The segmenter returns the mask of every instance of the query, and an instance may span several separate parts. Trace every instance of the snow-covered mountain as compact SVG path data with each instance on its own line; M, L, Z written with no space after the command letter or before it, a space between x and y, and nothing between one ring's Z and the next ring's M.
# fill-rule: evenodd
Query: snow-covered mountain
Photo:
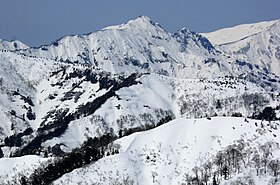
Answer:
M227 152L228 146L240 144L240 139L244 140L247 149L255 145L254 152L261 154L263 146L268 143L279 144L278 130L280 114L280 89L279 58L277 54L280 46L279 39L279 20L249 25L243 25L206 34L195 33L184 28L173 34L167 32L162 27L145 16L141 16L124 24L107 27L97 32L82 35L66 36L50 44L35 48L26 46L16 41L0 45L0 158L0 184L47 184L56 180L54 184L68 183L135 184L175 184L186 183L195 178L197 182L201 182L205 174L201 172L193 174L192 170L195 166L202 170L205 161L211 162L221 152ZM214 179L222 183L233 181L243 181L242 177L253 175L250 179L259 184L263 183L256 176L256 171L247 169L247 165L253 168L252 164L240 162L254 155L243 155L241 160L228 165L230 172L225 178L220 174L215 174L221 169L217 165L208 176L208 183ZM260 173L266 179L274 178L269 165L275 158L279 149L273 145L269 148L271 152L268 162L257 170L270 170L269 174ZM118 170L111 170L107 166L115 166ZM13 163L12 167L7 167L7 163ZM91 179L85 178L94 173ZM232 161L224 157L225 162ZM168 170L163 167L168 163ZM104 171L101 176L98 170ZM107 154L114 155L105 158Z
M280 40L279 36L280 20L274 20L276 21L263 22L255 24L242 25L231 28L222 29L211 33L203 34L206 37L218 48L228 54L233 56L246 65L247 63L251 64L251 68L262 68L267 73L271 72L279 76L280 74Z
M181 78L214 78L227 75L234 76L241 76L249 80L263 84L270 83L270 87L276 88L272 81L279 81L278 67L279 59L275 57L268 61L259 62L259 59L255 61L252 54L248 54L248 59L237 57L229 51L218 51L223 49L214 47L209 40L200 34L192 32L184 28L173 34L166 32L159 24L155 23L146 16L141 16L134 20L129 21L125 24L108 27L96 32L83 35L66 36L56 41L49 45L17 51L31 57L45 58L72 63L81 63L89 65L93 65L105 71L116 74L130 74L135 72L139 72L143 73L150 72ZM267 44L274 48L273 43L269 42L258 46L256 42L257 47L266 48L262 50L268 53ZM275 46L277 46L279 39L275 38ZM279 34L279 29L273 35ZM277 23L276 28L280 27ZM277 76L273 75L274 72Z
M30 49L22 51L25 55L48 58L55 60L76 63L80 63L92 65L108 72L120 74L120 73L129 74L136 72L154 72L167 75L176 76L184 78L205 77L210 77L214 76L213 70L216 70L218 74L223 73L229 73L221 69L222 65L218 62L214 63L209 67L205 65L203 75L199 71L207 58L214 56L215 50L204 45L204 40L198 34L182 29L174 36L163 29L160 25L153 22L147 17L142 16L125 24L105 28L100 31L84 35L66 36L54 42L50 45ZM190 73L189 69L196 69L197 73Z

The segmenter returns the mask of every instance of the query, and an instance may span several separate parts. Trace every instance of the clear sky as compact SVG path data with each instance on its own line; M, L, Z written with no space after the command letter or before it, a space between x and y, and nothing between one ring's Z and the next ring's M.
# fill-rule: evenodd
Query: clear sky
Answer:
M222 28L244 23L250 23L268 20L280 19L280 0L0 0L0 38L8 40L17 39L31 46L38 46L49 43L65 35L80 34L96 31L110 25L124 23L131 19L134 19L140 15L145 15L151 18L154 22L158 22L162 26L168 31L172 33L183 27L185 27L193 31L200 32L207 32Z

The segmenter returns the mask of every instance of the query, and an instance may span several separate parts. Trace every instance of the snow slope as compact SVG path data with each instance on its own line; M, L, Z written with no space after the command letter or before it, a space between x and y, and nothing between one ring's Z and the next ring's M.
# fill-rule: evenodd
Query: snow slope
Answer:
M243 39L259 33L265 31L270 27L276 24L279 24L279 20L275 20L271 21L266 21L257 23L249 24L244 24L233 27L221 29L213 32L207 33L203 33L201 34L208 38L211 43L215 45L220 45L232 43Z
M37 85L42 81L42 79L48 78L49 72L53 70L56 66L55 62L50 60L38 58L33 58L21 55L8 51L0 50L0 90L1 94L0 103L0 143L4 142L4 137L17 133L23 132L30 124L28 119L23 119L23 115L26 115L28 111L28 107L33 107L26 101L29 97L32 103L36 94ZM15 115L10 114L12 110L15 111ZM15 91L21 94L16 95ZM24 101L23 97L26 98Z
M279 126L279 122L276 130L269 132L269 126L265 126L262 135L255 131L261 128L261 124L265 125L269 122L264 122L253 120L244 121L244 118L230 118L216 117L209 120L205 118L201 119L178 119L159 127L149 131L134 134L115 141L121 146L120 153L112 156L106 157L85 167L77 169L55 181L54 185L63 184L89 184L93 183L98 184L121 184L128 181L134 184L178 184L187 183L186 174L192 174L195 166L199 166L209 159L219 151L221 151L231 144L238 143L237 140L242 140L244 143L249 142L250 148L252 149L269 141L274 141L279 143L279 137L280 133ZM279 157L280 151L279 147L272 152L272 157ZM272 178L270 175L264 178ZM259 178L252 175L255 179ZM210 183L213 180L209 179ZM277 135L275 138L273 134Z
M280 42L279 35L280 31L279 27L280 23L279 21L272 26L268 29L262 32L234 43L224 45L219 48L224 51L231 54L237 58L241 61L245 61L250 63L257 67L265 69L266 74L269 70L279 76L280 74Z
M70 121L64 131L59 135L54 137L50 137L42 142L43 151L60 144L63 151L68 152L77 147L79 147L90 137L98 137L108 133L113 133L119 135L120 130L137 127L144 127L148 125L155 125L166 116L170 115L177 117L197 118L218 115L232 116L236 113L240 113L244 116L252 116L254 113L262 111L263 107L277 104L278 99L273 99L263 88L242 80L231 78L210 79L206 80L198 79L180 79L168 77L156 74L148 74L140 76L136 79L136 84L122 88L116 91L116 96L109 97L101 106L89 115L82 115L85 113L80 112L81 108L92 102L94 105L96 100L105 96L110 92L111 85L104 89L104 84L109 83L120 83L123 77L115 75L106 75L92 69L90 78L79 74L86 74L89 69L81 66L72 66L52 76L47 80L43 80L38 86L34 98L35 105L33 109L36 116L29 124L33 131L25 139L21 145L24 146L41 135L43 129L45 133L52 132L56 127L59 128L57 121L61 116L75 115L76 118ZM100 78L96 82L87 80L91 78ZM104 83L104 79L112 79L108 81ZM10 131L18 133L13 130Z

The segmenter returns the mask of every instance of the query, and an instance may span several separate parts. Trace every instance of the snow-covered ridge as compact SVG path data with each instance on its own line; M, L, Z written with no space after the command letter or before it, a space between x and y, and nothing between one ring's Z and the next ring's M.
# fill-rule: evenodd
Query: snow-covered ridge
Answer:
M213 32L207 33L202 33L202 35L203 35L209 39L212 44L217 45L221 45L238 41L245 38L259 33L265 31L271 27L272 26L279 26L279 24L280 20L276 20L272 21L267 21L256 23L250 24L246 24L238 25L234 27L221 29Z
M277 69L280 57L277 47L277 39L275 36L276 44L270 43L270 37L261 35L260 41L265 41L265 43L255 42L251 44L260 47L259 51L251 51L254 53L258 52L265 56L269 51L272 58L255 57L260 59L255 60L252 54L244 56L236 56L234 52L229 48L214 47L215 43L213 43L201 34L182 29L173 34L166 32L159 24L154 22L146 16L141 16L124 24L108 27L96 32L81 35L67 36L60 39L49 45L42 46L38 48L30 48L17 52L31 57L46 58L61 62L86 64L97 67L105 71L117 74L131 74L135 72L145 73L150 72L181 78L214 78L227 75L238 76L246 74L254 74L259 73L258 77L252 76L247 78L258 83L272 83L266 80L275 81L275 77L270 73L280 74ZM264 27L275 25L275 29L271 32L267 30L267 34L273 33L273 35L279 34L279 25L276 20L266 24L262 23L254 25L238 27L231 32L238 33L251 34L258 32L258 35L265 32ZM278 88L276 84L271 84L270 87L274 88ZM240 48L246 47L246 44L241 44ZM224 37L231 38L229 34ZM253 39L254 35L247 38ZM271 50L267 48L273 46ZM249 30L251 26L253 31ZM246 31L248 27L248 33Z

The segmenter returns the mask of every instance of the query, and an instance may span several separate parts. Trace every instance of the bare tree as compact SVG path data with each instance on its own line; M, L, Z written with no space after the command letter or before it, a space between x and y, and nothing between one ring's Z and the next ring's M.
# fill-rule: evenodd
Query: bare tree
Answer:
M154 172L152 172L153 183L157 182L156 181L156 177L158 176L157 172L152 171Z
M262 153L262 162L264 166L265 175L267 172L267 166L269 162L271 155L271 143L268 142L264 144L265 145L260 146L260 149Z
M277 176L280 172L280 160L278 159L274 160L271 160L268 166L270 170L274 171L273 172L274 177L278 177ZM276 180L278 179L276 178L275 178Z
M254 153L252 159L252 163L257 172L257 176L259 176L259 172L261 167L261 157L258 153Z

